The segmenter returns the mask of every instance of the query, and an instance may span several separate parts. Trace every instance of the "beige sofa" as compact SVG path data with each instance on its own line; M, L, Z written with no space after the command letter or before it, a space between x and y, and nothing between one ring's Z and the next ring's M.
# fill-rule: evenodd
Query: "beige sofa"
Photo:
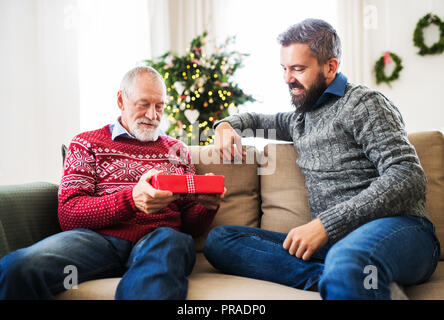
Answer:
M268 144L262 152L258 152L253 148L249 148L246 163L240 164L214 164L208 159L214 159L210 147L192 147L192 154L199 174L210 172L225 175L228 192L214 221L212 227L225 224L244 225L282 232L287 232L292 228L310 221L310 211L308 207L307 192L304 182L304 177L295 162L297 155L292 144ZM202 252L205 236L196 239L197 261L189 280L188 300L223 300L228 299L265 300L286 299L305 300L322 299L317 292L305 291L269 282L222 274L213 268L206 260ZM443 244L444 236L444 135L437 131L410 134L409 139L415 147L428 178L427 207L435 224L438 236ZM113 278L86 282L79 285L77 289L68 290L57 296L58 299L113 299L114 293L120 278ZM403 298L403 291L409 299L444 299L444 263L440 262L433 276L427 283L405 288L396 296ZM444 257L444 252L441 250L441 261Z

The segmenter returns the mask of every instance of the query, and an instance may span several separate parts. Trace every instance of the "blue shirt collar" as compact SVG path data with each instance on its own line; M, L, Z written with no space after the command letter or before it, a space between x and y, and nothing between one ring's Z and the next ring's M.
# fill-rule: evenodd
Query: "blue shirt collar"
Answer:
M113 142L115 140L119 137L131 139L136 139L137 141L137 138L130 134L122 125L120 121L122 117L118 117L118 118L114 124L110 125L110 130L112 137ZM165 135L163 131L158 128L156 133L157 133L153 140L154 141L158 140L159 135Z
M114 124L110 125L110 129L112 136L112 140L116 140L116 138L120 137L132 139L137 139L133 136L121 125L120 120L121 118L119 117Z
M346 76L345 76L341 73L337 73L336 77L335 78L330 84L328 87L316 102L316 106L318 107L322 105L333 95L340 97L343 97L345 93L345 89L348 82L348 80Z

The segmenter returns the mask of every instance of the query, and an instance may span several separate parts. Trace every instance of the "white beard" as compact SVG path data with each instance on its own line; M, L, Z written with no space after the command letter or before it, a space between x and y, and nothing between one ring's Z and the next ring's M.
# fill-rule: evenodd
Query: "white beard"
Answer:
M154 120L152 121L146 119L140 118L135 121L132 124L129 129L130 129L130 133L138 140L143 142L156 141L158 137L158 131L159 121ZM142 123L149 124L156 126L153 129L143 128L139 125Z

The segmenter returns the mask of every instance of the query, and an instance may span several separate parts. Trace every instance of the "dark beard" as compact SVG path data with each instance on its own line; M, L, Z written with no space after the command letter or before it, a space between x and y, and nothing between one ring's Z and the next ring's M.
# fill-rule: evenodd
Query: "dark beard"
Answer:
M327 88L327 85L325 76L320 72L317 78L312 86L307 90L302 84L298 83L293 83L289 84L289 86L292 103L296 110L294 111L297 113L303 113L312 111L315 107L316 102L323 93ZM300 88L305 89L303 93L299 95L294 95L291 90L294 88Z

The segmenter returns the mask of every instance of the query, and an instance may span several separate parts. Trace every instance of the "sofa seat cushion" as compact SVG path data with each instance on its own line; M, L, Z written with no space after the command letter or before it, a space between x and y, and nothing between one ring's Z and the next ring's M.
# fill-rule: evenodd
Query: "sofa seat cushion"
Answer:
M317 300L321 299L319 293L315 292L301 290L266 281L259 280L242 277L223 274L219 272L208 262L203 254L198 253L195 267L189 279L189 288L187 300Z
M322 299L317 292L305 291L269 282L241 277L222 274L211 266L202 253L198 253L195 266L192 273L189 278L189 287L187 300L290 300L317 300ZM77 289L67 290L56 296L56 299L67 300L113 300L115 291L121 278L109 278L89 281L79 284Z
M316 292L300 290L270 282L217 273L198 273L190 276L189 290L187 300L321 300L320 294Z
M321 296L318 292L301 290L266 281L258 280L242 277L223 274L217 271L206 259L203 253L198 253L196 259L196 263L192 273L189 277L189 287L187 300L320 300ZM65 291L54 298L61 300L113 300L115 291L121 278L108 278L103 279L88 281L78 285L78 289L73 289ZM393 284L391 285L392 295L392 299L401 300L410 299L444 299L444 262L440 262L437 269L430 282L418 286L408 287L403 290ZM404 296L406 292L408 297Z
M79 284L77 289L73 289L67 290L55 296L55 299L60 300L114 300L114 295L118 284L121 278L108 278L104 279L101 279L84 282Z
M404 290L408 297L413 300L444 300L444 262L439 261L436 269L430 280L425 283L419 285L411 286L404 287Z

